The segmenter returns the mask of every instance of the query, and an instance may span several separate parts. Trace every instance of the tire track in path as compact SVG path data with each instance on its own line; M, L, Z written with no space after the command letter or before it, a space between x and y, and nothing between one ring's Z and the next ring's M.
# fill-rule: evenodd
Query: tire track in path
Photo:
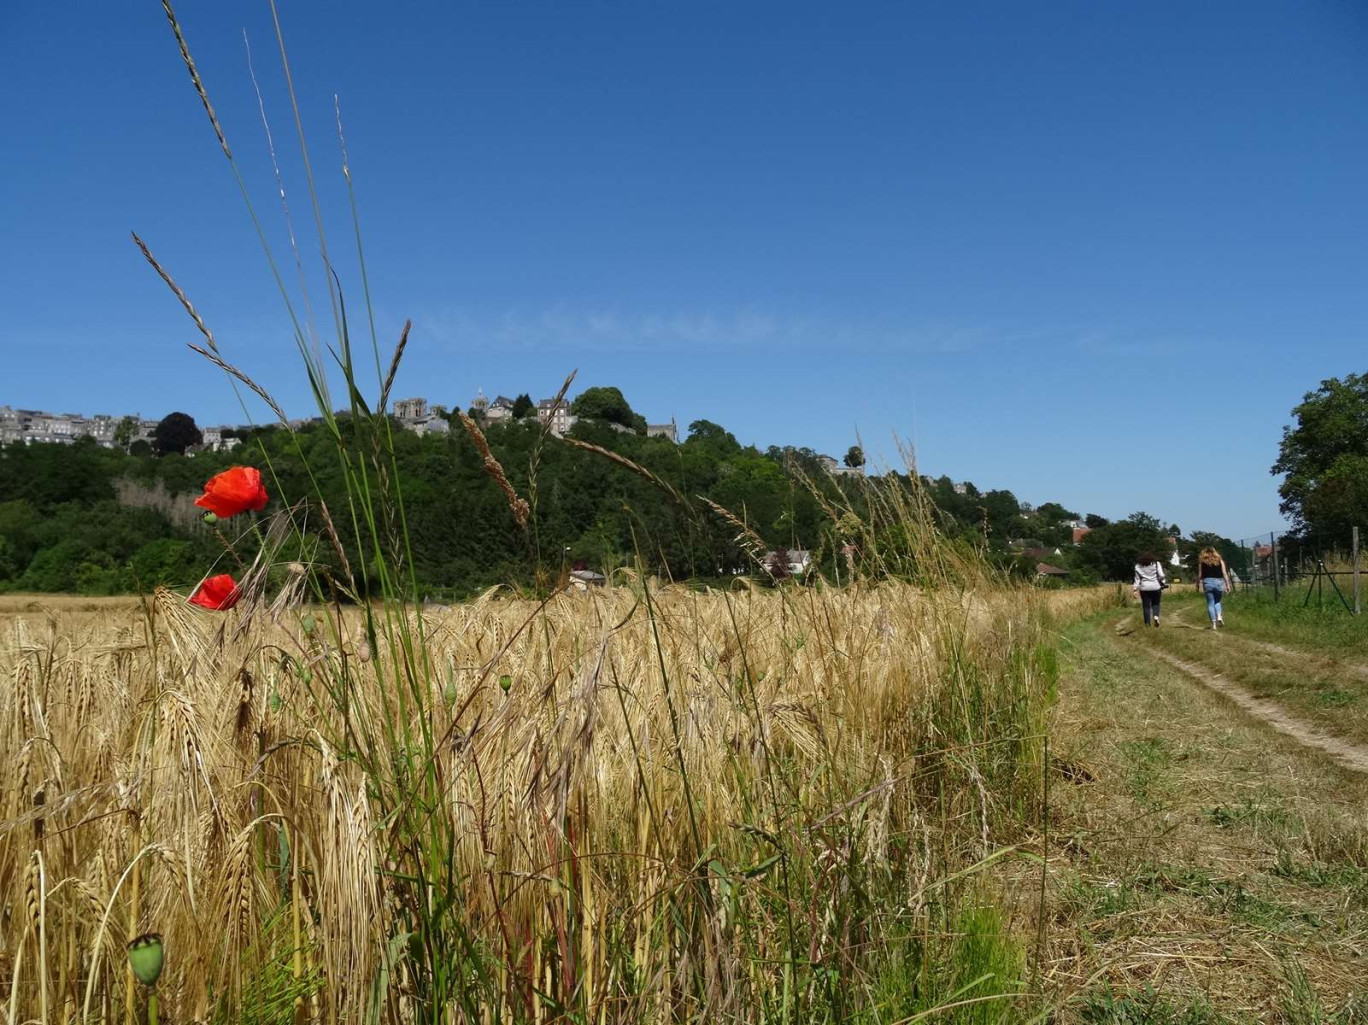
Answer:
M1147 652L1202 685L1226 697L1248 714L1303 746L1318 750L1342 767L1368 775L1368 748L1325 733L1313 725L1290 714L1275 702L1256 697L1219 673L1161 650L1146 648Z

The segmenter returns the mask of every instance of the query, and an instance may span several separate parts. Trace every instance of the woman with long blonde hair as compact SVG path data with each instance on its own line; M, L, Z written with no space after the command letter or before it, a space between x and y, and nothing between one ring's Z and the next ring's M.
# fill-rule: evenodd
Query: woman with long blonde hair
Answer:
M1196 584L1199 591L1205 594L1211 626L1213 630L1224 626L1222 600L1224 596L1231 588L1229 570L1223 558L1215 548L1209 546L1202 549L1198 559L1198 577Z

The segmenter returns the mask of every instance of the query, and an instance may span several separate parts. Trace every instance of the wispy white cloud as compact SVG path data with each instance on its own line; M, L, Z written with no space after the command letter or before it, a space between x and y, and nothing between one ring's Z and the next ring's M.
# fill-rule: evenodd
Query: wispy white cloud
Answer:
M434 345L462 349L491 346L513 351L568 351L691 352L702 350L848 351L948 356L1006 347L1080 343L1081 331L1028 329L992 323L925 322L901 324L885 320L854 323L820 317L782 315L763 310L626 312L614 309L577 309L559 306L540 310L512 309L494 313L461 307L434 308L415 316L415 334Z

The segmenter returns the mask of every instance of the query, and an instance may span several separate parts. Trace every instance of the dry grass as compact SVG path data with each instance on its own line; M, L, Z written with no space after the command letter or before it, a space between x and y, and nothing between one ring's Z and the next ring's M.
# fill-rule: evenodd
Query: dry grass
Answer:
M432 670L425 695L403 694L382 673L403 651L371 650L358 613L314 609L311 634L295 612L273 623L259 610L204 616L166 593L149 602L8 596L0 604L0 793L6 794L0 843L0 896L8 910L0 968L21 1021L47 1007L66 1022L86 1004L105 1021L129 1000L121 943L148 930L168 937L161 1006L173 1021L248 1013L270 977L277 998L310 1020L360 1021L369 1005L386 1019L411 1019L418 999L398 935L407 893L392 878L410 843L405 818L379 799L424 769L409 760L363 770L364 737L401 724L433 731L444 818L455 826L449 892L433 892L497 973L486 1019L555 1018L532 994L539 990L603 1020L680 1020L724 1013L752 1019L783 974L775 960L795 928L814 956L853 967L861 960L841 881L870 874L908 879L903 927L929 927L937 877L978 860L1013 819L1005 811L1030 783L1031 744L1021 744L1022 727L1041 712L1049 680L1022 652L1039 633L1043 602L1097 604L1097 595L931 594L893 583L870 589L651 593L630 586L538 604L489 594L422 623ZM672 895L701 885L714 912L687 936ZM990 698L1020 701L1019 715L1001 719ZM345 675L351 682L345 707L328 687ZM707 976L702 997L682 984L690 972ZM1010 760L989 752L1015 744Z

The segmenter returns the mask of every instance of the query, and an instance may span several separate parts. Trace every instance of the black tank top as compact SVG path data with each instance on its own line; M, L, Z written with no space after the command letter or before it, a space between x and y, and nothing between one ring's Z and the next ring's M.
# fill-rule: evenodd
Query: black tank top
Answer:
M1214 578L1223 578L1223 573L1220 564L1212 565L1203 562L1201 563L1200 574L1201 579Z

